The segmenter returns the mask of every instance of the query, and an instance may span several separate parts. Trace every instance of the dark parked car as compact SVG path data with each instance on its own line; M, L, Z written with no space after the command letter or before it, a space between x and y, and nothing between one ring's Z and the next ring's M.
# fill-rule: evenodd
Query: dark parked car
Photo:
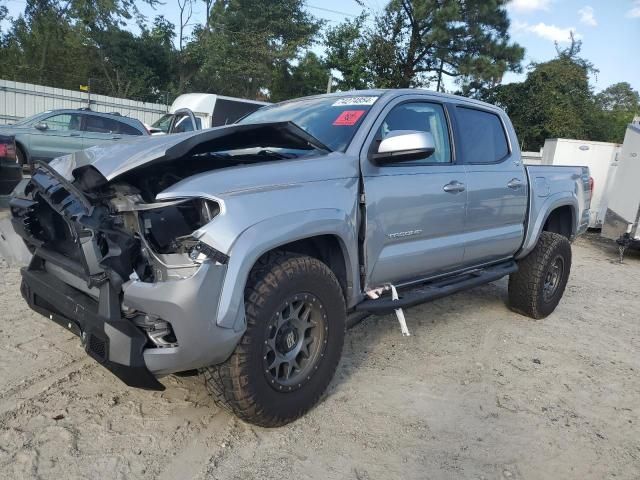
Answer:
M0 135L0 196L5 196L10 194L22 178L22 169L16 162L16 153L14 137L7 135Z
M14 124L0 127L0 134L15 135L17 162L22 165L40 160L47 162L54 158L101 144L106 144L149 134L144 125L138 120L115 114L94 112L86 109L62 109L48 111L22 120Z

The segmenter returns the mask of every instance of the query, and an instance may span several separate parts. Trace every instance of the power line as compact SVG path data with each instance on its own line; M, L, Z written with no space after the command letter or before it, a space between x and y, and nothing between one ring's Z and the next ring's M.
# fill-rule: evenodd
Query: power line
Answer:
M347 16L355 18L357 18L359 15L349 13L330 9L322 7L319 7L314 5L306 4L307 8L315 9L321 11Z

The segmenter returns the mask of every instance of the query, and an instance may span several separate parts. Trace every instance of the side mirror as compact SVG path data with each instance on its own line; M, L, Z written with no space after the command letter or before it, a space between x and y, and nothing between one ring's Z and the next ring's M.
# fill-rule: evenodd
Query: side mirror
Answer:
M398 130L390 132L388 136L382 140L378 148L378 152L370 155L372 162L378 165L415 160L430 157L435 151L435 143L432 134L427 132L408 130Z
M47 123L43 122L40 122L36 124L34 126L37 130L44 131L48 129L48 127Z

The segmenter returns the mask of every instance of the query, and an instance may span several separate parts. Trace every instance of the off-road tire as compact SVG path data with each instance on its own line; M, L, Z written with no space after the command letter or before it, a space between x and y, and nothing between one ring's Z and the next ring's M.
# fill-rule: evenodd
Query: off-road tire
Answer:
M518 271L510 275L508 289L509 306L511 310L535 319L544 318L553 312L563 295L570 272L571 262L571 245L567 238L559 234L548 232L543 232L532 252L523 259L518 262ZM562 272L558 277L558 282L551 294L545 293L545 283L555 264L560 261L563 265Z
M247 329L231 357L222 364L201 369L207 388L218 405L232 412L244 421L264 427L275 427L284 425L302 416L318 402L331 380L339 363L344 341L346 314L345 303L341 287L335 275L325 264L314 258L291 253L275 252L260 259L250 274L245 290L245 310ZM270 383L264 370L263 357L265 340L268 336L268 323L277 311L282 302L294 295L303 295L307 293L315 296L322 305L326 315L327 336L322 356L318 361L316 369L302 386L292 391L278 391Z

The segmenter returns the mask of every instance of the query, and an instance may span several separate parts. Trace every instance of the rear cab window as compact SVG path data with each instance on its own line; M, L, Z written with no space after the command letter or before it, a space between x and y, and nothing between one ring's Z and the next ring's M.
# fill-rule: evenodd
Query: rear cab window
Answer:
M262 104L237 101L218 98L216 101L213 114L212 125L214 127L226 125L235 123L239 119L250 113L254 112L263 106Z
M502 162L510 153L506 134L503 123L499 116L495 113L470 107L455 106L457 129L457 145L464 163L471 164L492 164Z

